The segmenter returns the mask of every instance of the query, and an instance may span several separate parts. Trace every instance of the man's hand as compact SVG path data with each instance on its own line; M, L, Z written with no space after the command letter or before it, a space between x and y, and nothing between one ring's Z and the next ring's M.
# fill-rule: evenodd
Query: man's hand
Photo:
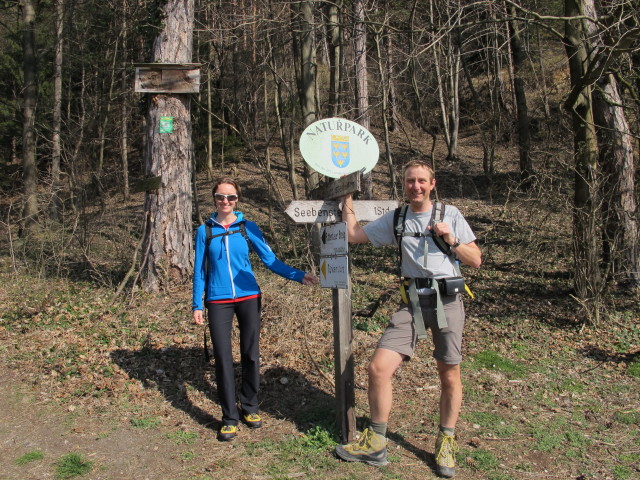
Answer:
M351 243L367 243L369 240L364 230L357 220L355 214L353 203L352 195L350 194L343 197L342 208L342 221L346 222L347 226L348 242Z
M452 233L449 224L442 222L433 224L433 229L431 226L427 227L431 230L432 229L434 234L442 237L445 242L451 246L455 244L457 239Z
M481 264L482 252L475 242L471 242L466 244L461 244L454 249L453 250L457 258L463 263L474 268L479 268ZM441 236L445 242L451 246L453 246L458 240L453 234L449 225L443 222L433 224L433 228L429 227L429 229L432 229L434 234Z

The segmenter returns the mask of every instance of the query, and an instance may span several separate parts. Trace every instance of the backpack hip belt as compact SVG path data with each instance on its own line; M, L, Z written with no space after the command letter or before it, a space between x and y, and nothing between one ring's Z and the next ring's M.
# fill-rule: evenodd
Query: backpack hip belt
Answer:
M436 311L438 328L443 329L448 327L440 290L439 285L439 280L432 278L405 278L401 283L400 289L402 300L407 304L411 305L417 335L419 339L426 338L426 330L418 293L417 290L424 288L431 288L435 291L436 299Z

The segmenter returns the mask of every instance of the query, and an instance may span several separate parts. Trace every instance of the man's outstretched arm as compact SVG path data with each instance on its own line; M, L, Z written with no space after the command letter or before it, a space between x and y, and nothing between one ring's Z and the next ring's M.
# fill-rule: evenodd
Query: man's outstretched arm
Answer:
M358 223L353 206L353 202L352 195L348 195L343 198L342 213L342 220L347 223L348 239L349 243L365 243L369 242L369 238L360 224Z

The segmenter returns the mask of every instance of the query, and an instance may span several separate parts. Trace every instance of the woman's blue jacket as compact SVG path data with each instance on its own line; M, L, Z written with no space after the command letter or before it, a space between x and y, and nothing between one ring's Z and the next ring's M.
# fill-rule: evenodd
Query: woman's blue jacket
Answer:
M217 213L197 228L195 240L195 253L193 287L193 310L203 310L203 292L205 296L206 301L231 299L258 294L260 290L249 259L249 246L240 231L240 223L244 222L246 233L253 249L267 268L286 279L302 282L305 273L278 260L264 238L258 226L253 222L245 220L242 212L236 211L237 219L227 229L234 234L223 235L210 239L207 255L208 262L205 261L206 236L206 224L210 225L212 236L226 232L225 228L216 221ZM207 279L207 262L209 273Z

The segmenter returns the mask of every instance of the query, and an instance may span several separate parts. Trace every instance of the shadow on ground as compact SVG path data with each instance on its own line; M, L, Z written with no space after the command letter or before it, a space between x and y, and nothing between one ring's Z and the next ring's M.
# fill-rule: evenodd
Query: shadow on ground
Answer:
M111 359L133 379L140 381L148 389L157 389L174 408L182 410L204 427L217 430L221 420L193 403L188 393L192 389L199 391L207 398L217 404L218 400L215 384L213 363L206 362L202 348L172 346L162 348L122 349L112 352ZM260 410L275 418L288 420L294 423L299 431L305 432L315 424L331 426L334 416L334 398L325 392L314 387L304 375L292 369L281 367L269 367L263 371L261 381ZM236 384L239 385L240 375L240 364L236 363Z

